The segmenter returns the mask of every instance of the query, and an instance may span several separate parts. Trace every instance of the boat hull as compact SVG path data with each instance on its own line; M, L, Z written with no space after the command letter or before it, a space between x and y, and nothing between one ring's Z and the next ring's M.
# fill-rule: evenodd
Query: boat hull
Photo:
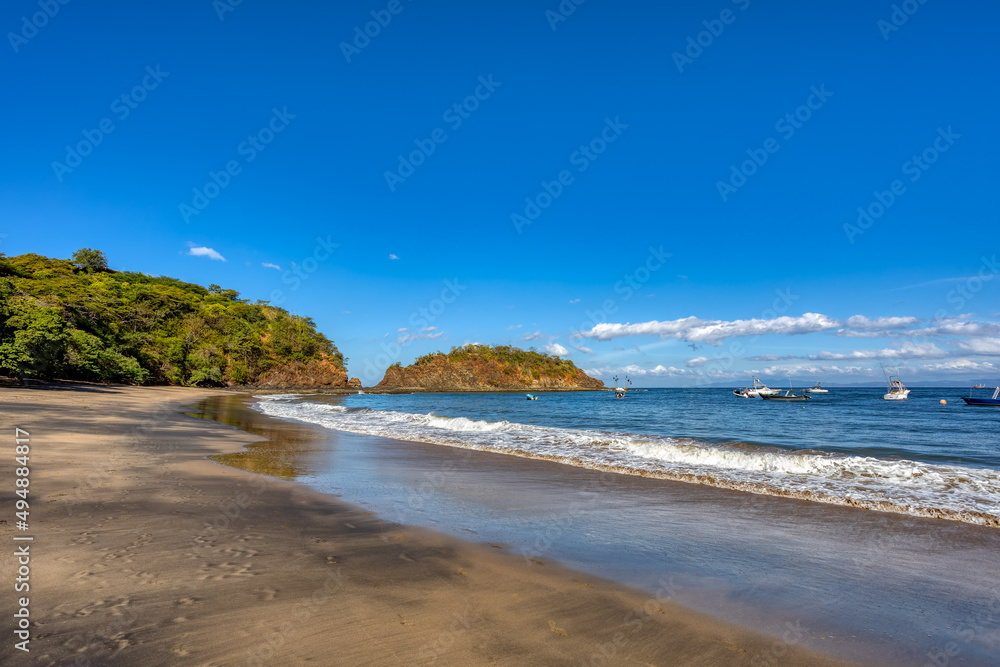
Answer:
M788 396L766 395L762 395L761 398L765 400L779 401L792 402L802 402L806 401L811 400L809 396L801 395L803 396Z
M893 401L898 401L907 400L910 391L906 390L902 392L896 392L888 393L883 396L884 400Z
M747 398L755 398L760 396L759 392L751 390L743 389L745 390L734 390L733 393L735 396Z
M975 398L963 397L963 399L967 405L990 406L995 406L1000 407L1000 399L984 398Z

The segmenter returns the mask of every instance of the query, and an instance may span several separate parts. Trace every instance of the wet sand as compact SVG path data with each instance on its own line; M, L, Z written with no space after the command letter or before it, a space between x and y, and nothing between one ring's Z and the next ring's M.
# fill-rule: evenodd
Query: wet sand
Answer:
M0 528L8 546L16 535L31 536L30 592L3 595L2 613L14 614L17 595L30 596L31 653L16 650L10 636L0 648L0 663L42 665L429 664L446 665L830 665L842 663L800 647L800 632L791 626L777 636L764 635L699 613L674 603L672 584L665 580L654 593L632 589L562 567L542 554L530 560L491 545L466 542L438 532L395 524L370 512L285 480L301 473L296 462L317 454L313 429L282 424L283 444L270 448L271 463L260 464L280 477L255 474L205 460L209 455L248 459L238 451L260 438L179 412L214 392L189 389L58 385L54 388L0 389L0 411L8 437L9 464L0 468L0 495L9 514ZM14 426L30 432L30 518L28 531L14 530ZM12 548L3 550L0 572L9 583L18 575Z
M802 630L801 644L849 659L874 664L995 664L1000 658L1000 576L996 571L1000 532L993 528L625 475L614 475L545 461L451 447L335 432L309 424L278 422L248 408L250 399L207 400L202 415L272 439L273 445L255 445L234 465L263 465L294 474L300 482L355 503L397 523L429 527L463 538L500 545L529 561L540 557L655 594L666 581L675 601L717 617L778 636L792 627ZM315 443L279 446L281 424L314 431Z

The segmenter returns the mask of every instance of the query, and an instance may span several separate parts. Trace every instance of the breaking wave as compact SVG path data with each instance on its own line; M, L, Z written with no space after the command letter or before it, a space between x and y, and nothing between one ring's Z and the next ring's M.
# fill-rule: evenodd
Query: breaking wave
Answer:
M740 442L718 444L684 438L540 426L504 421L495 422L305 402L295 394L258 396L257 409L269 416L303 421L342 431L548 460L570 465L625 474L689 482L761 494L788 497L1000 527L1000 472L994 470L927 463L901 459L884 459L806 450L792 451Z

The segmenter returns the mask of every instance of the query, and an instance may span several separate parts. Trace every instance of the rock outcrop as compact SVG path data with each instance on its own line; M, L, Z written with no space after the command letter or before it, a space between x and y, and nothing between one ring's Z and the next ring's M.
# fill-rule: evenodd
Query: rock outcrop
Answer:
M395 366L388 368L383 380L374 388L387 391L552 391L599 390L604 388L603 382L587 375L570 361L547 355L504 346L492 347L474 345L456 349L448 354L438 353L422 357L407 367Z
M347 388L351 386L345 369L328 358L304 362L294 362L273 367L262 374L254 386L263 388L282 389L323 388Z

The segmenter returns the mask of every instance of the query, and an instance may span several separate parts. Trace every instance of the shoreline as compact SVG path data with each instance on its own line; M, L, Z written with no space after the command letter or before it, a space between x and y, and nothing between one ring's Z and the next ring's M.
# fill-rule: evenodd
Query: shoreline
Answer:
M32 547L38 565L31 582L31 653L23 655L6 642L0 654L9 663L66 664L79 659L117 664L287 664L307 660L345 664L394 661L415 664L671 664L746 665L780 652L782 664L823 665L847 664L795 646L795 637L776 639L693 612L671 601L669 587L656 597L550 563L528 565L500 550L423 529L387 523L372 513L298 484L222 466L206 459L211 454L236 454L259 439L224 425L181 415L179 409L224 390L63 385L53 389L3 389L0 398L9 420L31 433ZM6 489L13 489L13 466L1 471ZM12 572L15 559L6 554L1 569ZM1 526L10 540L14 526ZM7 507L14 494L2 491Z
M713 616L775 635L790 619L809 628L804 645L851 660L881 664L912 664L945 651L946 646L960 647L964 664L988 664L996 655L997 595L992 556L1000 544L995 528L777 496L766 496L712 486L602 472L540 459L419 441L339 431L307 421L280 418L281 422L313 426L330 439L326 453L311 461L301 456L300 482L406 524L416 524L479 542L495 541L525 552L545 553L572 568L654 593L664 572L678 575L679 602ZM272 422L247 401L244 411L255 421ZM967 617L984 619L971 634L965 627Z

